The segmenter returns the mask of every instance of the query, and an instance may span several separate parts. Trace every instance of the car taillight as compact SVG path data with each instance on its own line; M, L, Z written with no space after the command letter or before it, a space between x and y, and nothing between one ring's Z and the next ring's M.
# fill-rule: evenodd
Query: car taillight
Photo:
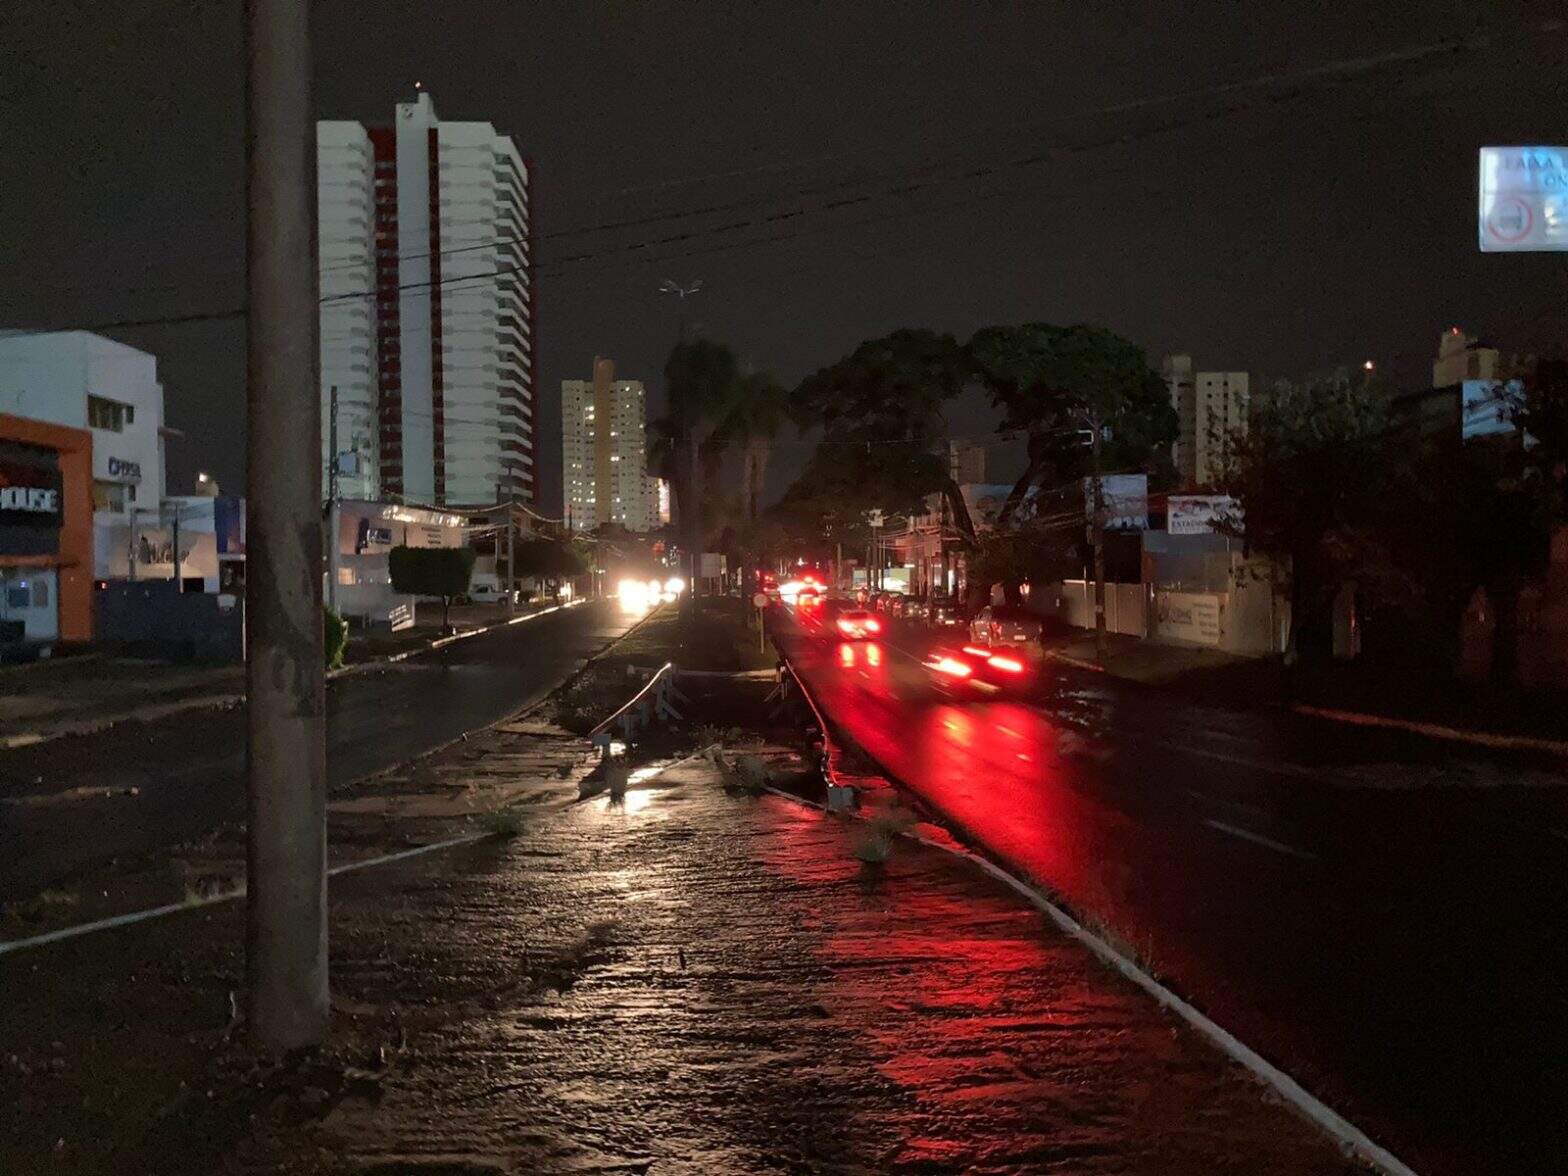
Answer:
M988 665L1000 670L1011 673L1022 673L1025 667L1021 661L1008 657L997 655L992 655L987 660Z
M852 632L855 627L855 623L845 618L840 618L837 623L839 629L846 634Z
M873 618L868 618L864 626L870 631L875 632L880 630L880 623Z
M966 654L978 657L989 657L990 651L988 648L967 645L963 647Z
M972 668L965 663L950 657L943 656L933 663L933 668L940 672L954 677L965 678L972 674Z

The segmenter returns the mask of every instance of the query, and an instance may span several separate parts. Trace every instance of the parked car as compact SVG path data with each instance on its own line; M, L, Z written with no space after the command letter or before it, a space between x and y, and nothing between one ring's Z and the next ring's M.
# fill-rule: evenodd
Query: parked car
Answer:
M969 623L970 640L981 645L999 645L1019 643L1041 644L1043 633L1041 618L1021 607L1009 605L997 605L983 607Z
M895 591L881 591L873 595L872 606L878 611L892 615L895 603L902 600L903 594Z
M509 598L512 604L519 603L519 595L516 589L504 590L497 578L493 576L478 575L474 577L467 595L470 601L477 604L492 603L506 603Z

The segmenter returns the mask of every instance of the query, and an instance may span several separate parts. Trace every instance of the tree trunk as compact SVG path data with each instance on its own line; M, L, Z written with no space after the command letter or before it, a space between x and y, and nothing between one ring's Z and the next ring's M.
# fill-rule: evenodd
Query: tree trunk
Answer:
M1014 515L1023 502L1029 490L1038 479L1044 467L1044 460L1031 457L1025 471L1013 486L997 518L996 527L1002 529L1009 525Z

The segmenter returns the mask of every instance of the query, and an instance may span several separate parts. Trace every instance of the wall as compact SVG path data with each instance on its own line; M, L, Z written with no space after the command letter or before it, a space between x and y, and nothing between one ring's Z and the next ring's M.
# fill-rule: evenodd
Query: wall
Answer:
M99 645L127 654L183 660L234 662L244 660L244 602L239 596L179 592L172 580L112 583L95 593L95 620Z
M1144 585L1136 583L1109 583L1105 585L1107 630L1111 632L1141 637L1146 636L1146 628L1148 604ZM1094 584L1084 580L1062 581L1055 600L1055 614L1077 628L1095 629Z

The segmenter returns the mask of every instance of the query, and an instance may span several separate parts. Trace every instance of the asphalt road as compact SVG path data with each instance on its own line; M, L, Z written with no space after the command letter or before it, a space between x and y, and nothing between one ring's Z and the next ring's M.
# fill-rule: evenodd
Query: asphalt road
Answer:
M829 718L926 804L1119 939L1177 988L1424 1174L1568 1171L1568 1135L1558 1098L1568 1032L1568 793L1560 764L1478 754L1447 744L1273 712L1226 711L1185 703L1180 696L1049 663L1025 696L1006 700L936 693L920 661L932 638L898 624L876 651L785 638Z
M0 753L0 902L33 893L90 866L191 841L244 814L244 711L239 708L188 712L150 723L128 723L98 733ZM328 687L328 771L331 784L344 783L399 762L475 728L491 723L546 695L586 659L634 623L612 602L596 602L552 613L403 662L334 681Z

